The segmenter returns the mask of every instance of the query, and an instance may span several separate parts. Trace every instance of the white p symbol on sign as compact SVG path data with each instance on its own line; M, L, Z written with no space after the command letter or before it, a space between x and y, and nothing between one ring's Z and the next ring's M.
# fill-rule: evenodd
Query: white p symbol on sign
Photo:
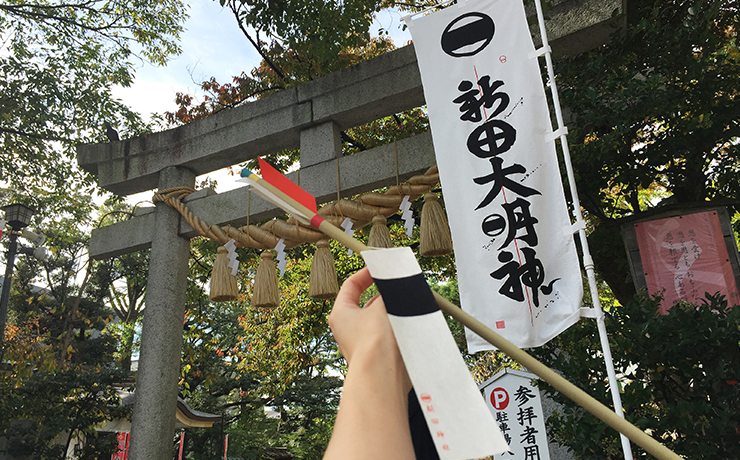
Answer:
M507 392L504 388L498 387L492 391L490 398L491 403L496 410L504 410L508 406L509 402L509 396Z

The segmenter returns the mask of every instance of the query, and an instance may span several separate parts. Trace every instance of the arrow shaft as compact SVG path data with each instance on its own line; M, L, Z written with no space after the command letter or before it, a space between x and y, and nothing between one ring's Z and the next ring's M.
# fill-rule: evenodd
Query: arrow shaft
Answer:
M682 460L682 458L635 426L619 416L601 403L533 357L485 325L433 290L434 296L441 310L448 314L545 381L576 403L611 427L628 437L632 441L660 460ZM369 250L367 246L304 206L268 182L250 172L250 179L257 181L268 191L303 215L298 217L302 217L326 235L338 241L346 247L358 253Z

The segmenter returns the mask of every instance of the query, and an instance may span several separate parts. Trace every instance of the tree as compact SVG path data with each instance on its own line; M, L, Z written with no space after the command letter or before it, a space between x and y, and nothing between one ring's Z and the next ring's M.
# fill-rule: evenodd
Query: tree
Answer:
M239 301L215 312L204 294L203 274L215 254L215 244L198 241L193 246L193 276L189 288L181 394L199 409L226 414L228 429L234 434L232 444L246 455L269 446L287 446L300 458L320 458L329 437L341 380L328 369L342 369L342 361L337 353L326 324L330 303L308 300L305 295L310 249L295 251L295 273L286 275L292 281L284 285L290 306L273 315L253 309ZM47 268L50 295L28 296L34 270L25 270L25 284L17 290L15 312L24 311L26 321L19 321L14 337L27 331L35 335L40 349L34 357L41 359L50 372L29 372L23 381L5 381L9 402L28 401L32 406L9 406L5 416L29 419L33 428L26 433L34 443L23 445L40 458L56 456L62 449L48 445L48 437L69 429L65 435L69 441L77 431L92 435L92 425L119 413L111 384L124 377L110 369L110 349L96 355L90 346L82 357L82 348L91 343L90 329L103 329L97 320L99 301L105 298L113 281L121 275L128 277L127 289L122 302L112 302L128 320L137 316L143 285L135 272L140 261L119 259L111 264L88 263L89 285L74 286L83 234L60 227L54 237L62 246ZM37 79L41 91L54 84L60 87L59 105L65 95L76 102L63 106L81 133L61 125L64 117L44 113L43 130L35 134L29 131L33 123L7 129L4 134L16 141L17 156L4 166L16 168L26 160L44 180L27 186L19 175L12 184L47 205L52 205L61 192L76 188L80 198L90 183L70 164L74 142L102 139L103 130L95 131L115 110L124 110L118 120L126 123L129 132L142 128L138 121L110 98L102 88L109 83L131 81L124 64L132 52L119 35L82 28L85 32L67 42L61 32L54 36L46 22L61 21L63 32L74 30L89 16L64 17L73 10L61 12L43 8L42 36L65 45L90 35L88 54L72 54L66 61L51 52L28 57L68 66L57 72L71 78L62 81ZM295 81L275 81L275 85L286 87L381 53L393 46L386 40L371 40L361 35L343 38L341 60L312 54L310 47L298 51L276 41L272 44L275 60L294 66ZM363 143L370 144L371 137L406 130L418 119L424 124L423 114L419 111L407 116L403 113L368 128ZM190 455L196 457L221 445L213 431L201 434ZM127 39L152 44L166 35L164 25L145 38L137 32ZM92 206L58 206L82 221ZM99 89L101 94L85 92L84 82L93 78L93 69L106 77L88 90ZM46 414L28 407L53 407L64 423L55 423ZM281 419L277 421L265 417L265 406L280 407ZM348 48L347 44L356 39L366 45L363 52ZM330 19L339 11L350 14L351 8L338 8L332 2ZM38 393L44 384L55 385L56 392L45 394ZM39 16L7 16L17 24ZM272 73L266 65L260 71L268 83ZM342 28L323 25L325 30L342 35ZM77 94L60 92L75 83ZM57 151L53 151L45 141L59 142ZM136 4L137 12L157 6ZM41 353L48 346L57 360ZM326 36L311 39L323 47ZM89 15L95 15L89 4L81 5ZM3 418L1 428L10 430L9 421ZM367 11L360 22L368 29ZM239 90L238 96L247 101L246 92ZM367 148L354 142L352 149ZM89 442L89 450L96 450L95 443ZM48 112L56 107L46 102ZM90 391L99 385L100 393ZM51 168L60 157L62 162Z
M0 386L0 424L1 432L8 440L7 453L12 457L62 460L74 439L85 440L78 458L103 458L115 450L115 438L94 429L104 421L126 417L128 410L120 405L120 399L114 385L122 381L123 375L117 370L96 368L71 368L36 372L19 384L11 377L4 376Z
M740 388L737 377L740 373L740 308L729 306L724 298L708 295L702 305L676 304L666 316L658 313L659 298L651 299L637 296L625 305L611 310L606 318L611 348L620 352L614 354L616 369L622 369L622 400L627 420L648 433L678 454L693 459L731 458L740 456L740 415L735 409L740 402ZM581 321L542 347L534 350L534 355L547 365L559 370L569 381L578 382L593 396L609 406L610 398L595 322ZM549 421L550 431L560 443L572 449L578 459L620 459L622 455L618 437L614 431L544 383L545 391L565 408ZM637 458L652 458L634 444Z
M56 352L56 365L61 368L71 363L103 363L112 350L111 336L91 337L91 330L102 331L111 318L111 311L103 305L104 296L90 288L88 281L93 270L94 262L87 257L88 236L79 228L76 219L63 219L47 223L41 227L42 233L47 237L45 245L51 249L49 258L42 262L30 257L19 258L9 304L9 323L22 326L24 322L38 318L40 327L47 336L44 342ZM45 285L40 290L37 285Z
M378 38L370 39L369 37L353 47L347 46L330 59L320 60L309 51L296 50L276 42L266 49L259 48L264 59L258 67L233 78L233 83L220 83L214 78L201 82L200 88L205 94L204 100L194 105L195 100L194 96L178 93L175 102L180 107L174 112L165 112L165 120L171 125L187 123L207 116L218 111L235 107L298 85L317 77L345 68L395 49L391 40L387 38Z
M239 249L241 295L237 301L221 303L216 309L207 299L203 287L209 276L215 253L215 243L198 238L193 246L192 282L189 287L181 386L181 393L195 409L224 415L224 431L229 434L229 455L256 457L267 453L268 449L286 447L295 458L320 459L328 441L339 397L341 379L337 376L343 369L343 361L338 354L327 324L331 301L314 301L307 297L312 248L308 246L288 251L288 267L280 284L281 306L273 310L258 309L249 305L254 275L259 258L258 252L250 249ZM198 441L186 444L186 451L195 458L207 458L217 453L220 445L220 433L215 430L199 430L190 432L190 438ZM359 266L356 262L338 265L342 279ZM265 408L273 408L281 415L277 419L266 416ZM341 258L341 248L334 257Z
M631 2L627 11L627 27L616 32L609 43L598 49L558 61L559 86L563 104L572 114L569 126L571 151L581 203L596 229L589 237L597 267L621 302L626 303L634 293L622 243L615 220L625 216L638 214L657 204L656 192L669 197L659 203L690 203L721 198L737 199L740 195L740 183L737 178L740 125L737 115L740 81L740 54L737 37L740 24L740 7L737 2L724 0L689 1L675 0L656 0L651 2Z
M107 300L118 321L108 327L109 331L118 338L118 345L117 358L123 371L128 371L131 367L131 357L136 347L135 338L137 325L139 325L145 305L149 260L149 250L143 250L138 252L126 254L109 259L97 262L91 275L89 290L98 298ZM134 214L133 208L116 198L107 201L101 210L102 214L97 224L98 228L108 222L118 222L131 218Z
M369 29L375 13L393 3L386 0L351 0L340 2L320 0L294 0L275 3L267 0L219 0L221 5L229 7L243 33L264 59L264 66L286 85L293 81L296 75L290 75L268 55L276 54L276 50L288 51L304 71L299 74L306 81L342 68L341 59L337 59L348 48L359 48L369 40ZM260 39L261 35L272 40L269 53L264 48L264 44ZM253 39L247 28L251 28L256 32Z
M38 208L46 204L57 209L73 210L76 204L66 199L69 191L82 188L89 197L93 180L76 168L74 146L81 142L100 142L104 140L104 121L109 122L131 132L140 132L146 128L137 115L111 96L113 85L129 86L133 80L134 61L144 59L162 66L170 54L181 52L177 43L187 11L181 0L145 1L103 1L99 0L62 2L49 0L27 3L14 0L0 1L0 33L3 37L0 59L0 146L4 154L0 156L0 175L16 195L28 197Z
M131 366L131 360L135 347L135 340L136 328L142 316L145 305L145 298L149 261L149 250L144 250L140 252L123 255L109 261L105 269L112 268L114 279L103 281L108 288L108 299L113 310L120 321L119 359L123 370L129 370ZM125 292L119 291L115 284L119 280L125 282Z
M572 112L571 138L579 188L590 222L600 230L591 235L592 247L605 277L624 304L633 292L627 278L627 266L605 263L624 258L620 240L612 248L603 235L615 219L643 211L654 204L652 197L663 193L682 203L720 196L737 197L736 160L738 129L736 110L738 63L736 39L737 27L737 5L730 2L679 2L659 1L648 5L639 4L629 11L631 28L620 32L608 46L558 64L563 101ZM324 68L320 53L305 55L312 48L277 40L267 45L257 38L251 42L262 51L265 63L249 76L244 74L231 85L221 85L213 79L202 87L212 92L203 104L193 107L190 96L182 96L180 109L170 120L185 122L226 107L230 107L313 78ZM270 359L283 354L296 356L282 347L294 329L282 330L268 318L260 317L271 328L263 329L257 341L274 345L259 347L265 351L262 365L266 376L300 367L294 362L286 361L284 369L269 368ZM306 2L291 2L290 8L280 10L272 3L247 2L234 4L253 8L242 15L246 24L262 15L275 22L275 30L282 24L270 14L286 10L289 15L301 10L292 7ZM368 128L347 132L346 153L364 144L359 136ZM644 399L635 403L634 412L647 411L663 401ZM671 421L670 409L651 415L651 422ZM489 373L500 361L492 359L479 369ZM648 380L636 377L635 394ZM602 447L595 455L610 456L613 452ZM596 348L588 348L587 356L597 356ZM284 69L293 65L296 77ZM594 449L594 443L583 442L587 449ZM600 375L588 381L601 382ZM667 431L665 424L654 429ZM588 431L579 429L578 434L584 436ZM609 266L616 266L618 270L608 271ZM575 377L584 377L582 369ZM272 33L268 26L262 33ZM367 143L378 137L372 134ZM385 126L393 125L389 117ZM577 423L588 423L578 418Z
M624 373L622 399L628 420L688 458L736 457L738 417L723 408L739 397L734 383L740 361L737 332L738 308L728 309L725 301L710 297L703 306L677 304L666 317L657 314L658 300L636 297L617 221L667 203L692 203L724 198L737 199L740 192L737 176L740 127L737 116L740 75L740 54L737 41L739 4L732 1L657 1L629 3L626 27L615 32L609 43L593 51L560 59L556 66L561 99L570 112L569 140L579 194L590 225L589 241L596 268L618 300L607 313L607 328L618 372ZM595 324L581 321L533 354L608 405L610 400ZM544 385L546 390L567 407L550 424L558 441L574 450L578 459L622 457L616 433ZM638 449L639 459L648 456Z
M101 263L90 260L87 253L88 229L80 228L77 218L49 219L38 216L35 228L47 237L45 245L52 250L49 259L42 262L30 257L20 257L17 262L9 304L9 323L3 371L0 375L0 436L8 437L8 454L44 459L61 457L73 440L84 441L76 458L97 458L112 452L114 439L95 430L103 421L126 416L126 408L122 408L116 391L128 377L128 371L122 372L115 368L113 359L117 338L109 332L108 326L113 318L113 311L104 303L110 285L90 282ZM91 221L91 215L87 213L82 220Z
M261 0L219 0L220 4L230 9L241 31L263 59L258 67L233 78L233 83L220 83L213 78L201 83L201 90L206 94L203 101L197 103L192 95L177 93L177 111L165 113L165 120L171 124L187 123L224 109L231 108L343 69L393 50L396 45L380 31L379 36L372 38L369 29L375 15L381 9L395 7L405 11L418 11L434 3L430 2L399 2L384 0L352 0L341 2L318 0L294 0L277 3ZM363 150L369 147L346 133L342 133L343 140L353 149ZM403 132L408 131L407 120L388 118ZM413 118L421 118L426 123L426 116L418 111L411 111Z

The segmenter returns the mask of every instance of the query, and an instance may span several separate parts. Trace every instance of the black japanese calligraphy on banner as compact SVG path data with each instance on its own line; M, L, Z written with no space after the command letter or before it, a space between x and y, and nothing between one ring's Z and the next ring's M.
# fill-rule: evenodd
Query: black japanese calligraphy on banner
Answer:
M523 197L542 194L537 190L526 186L507 176L526 173L526 168L520 164L503 167L504 160L499 156L510 150L516 140L516 129L504 120L493 119L507 108L511 97L503 91L494 92L505 84L499 79L491 86L489 75L478 79L478 90L471 91L473 83L465 79L457 88L465 93L452 101L460 105L461 121L478 122L483 120L486 108L496 107L480 126L474 129L468 138L467 147L472 154L490 160L493 170L492 174L472 179L476 184L483 185L491 183L491 189L475 210L489 206L500 193L505 194L506 190ZM505 226L509 229L506 239L499 249L506 247L518 239L530 246L520 248L525 260L514 261L514 254L502 249L497 258L503 265L489 275L493 278L504 281L497 292L519 302L525 302L525 287L530 289L532 303L539 308L539 289L548 294L552 291L554 280L544 286L545 272L543 264L537 257L535 248L539 242L534 225L538 222L529 212L531 203L518 196L511 204L505 199L501 206L506 212ZM482 232L487 234L486 223L491 216L486 216L481 225ZM527 230L523 235L516 235L520 228Z
M573 241L553 142L547 139L550 126L546 99L522 5L508 0L492 0L484 2L465 2L435 14L417 19L410 24L428 107L432 134L455 250L462 307L520 347L538 347L578 320L582 292L580 271ZM491 348L488 343L468 331L468 348L472 352Z
M476 54L487 46L493 38L495 30L495 26L490 16L476 12L472 12L461 15L453 21L447 26L442 34L441 43L442 49L449 55L455 57L471 56Z

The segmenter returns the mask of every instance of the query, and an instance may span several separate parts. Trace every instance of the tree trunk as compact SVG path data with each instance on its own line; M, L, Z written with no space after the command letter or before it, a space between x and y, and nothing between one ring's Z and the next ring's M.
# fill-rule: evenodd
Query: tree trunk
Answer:
M120 363L121 369L129 373L131 369L131 359L134 340L135 332L135 321L132 323L125 323L124 328L125 328L121 339L121 356Z
M608 284L619 303L624 305L633 298L636 292L632 278L626 251L618 226L605 222L589 235L588 239L590 251L595 263L595 272Z

